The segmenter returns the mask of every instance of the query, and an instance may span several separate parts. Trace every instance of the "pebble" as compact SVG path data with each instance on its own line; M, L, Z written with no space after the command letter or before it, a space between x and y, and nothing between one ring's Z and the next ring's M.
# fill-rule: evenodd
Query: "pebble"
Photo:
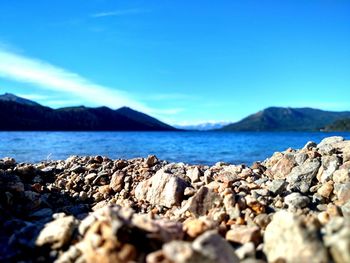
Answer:
M289 208L294 209L298 209L306 207L310 203L310 199L306 196L304 196L299 193L291 193L284 198L285 203L287 204Z
M250 242L252 242L257 245L260 243L261 239L260 231L259 227L254 226L236 225L232 225L230 230L226 233L226 239L229 241L238 243L243 244Z
M61 248L69 242L72 237L73 233L77 226L76 219L72 216L68 216L66 217L62 217L55 220L45 225L45 226L41 231L36 241L36 245L39 246L49 245L53 249Z
M280 211L275 214L271 222L266 228L264 238L264 247L263 249L269 262L274 262L278 261L285 262L328 262L328 256L327 251L320 240L318 239L317 234L314 230L306 228L298 218L290 212Z
M286 185L286 181L282 179L272 180L268 185L268 190L274 194L275 195L281 194L284 190Z
M317 191L318 194L326 198L329 198L333 190L333 183L334 185L333 181L329 181L327 182L320 187Z

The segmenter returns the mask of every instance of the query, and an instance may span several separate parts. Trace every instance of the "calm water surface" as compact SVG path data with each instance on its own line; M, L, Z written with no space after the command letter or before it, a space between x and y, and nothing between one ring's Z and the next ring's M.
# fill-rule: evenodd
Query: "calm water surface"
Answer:
M103 155L114 159L123 158L145 157L150 154L155 154L158 158L174 162L183 162L193 164L213 164L220 161L236 164L241 163L250 164L255 161L261 161L272 155L276 151L283 151L289 147L300 148L308 141L320 142L325 137L337 135L350 139L350 133L295 132L175 132L0 132L0 158L7 156L13 157L19 162L36 162L51 159L65 159L71 155Z

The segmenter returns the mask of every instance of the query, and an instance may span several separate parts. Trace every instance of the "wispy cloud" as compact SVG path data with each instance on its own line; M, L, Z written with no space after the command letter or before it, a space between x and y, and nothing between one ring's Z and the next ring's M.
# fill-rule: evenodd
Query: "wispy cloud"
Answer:
M21 82L33 84L44 89L66 93L68 95L72 95L82 100L87 101L94 105L105 105L112 108L116 108L127 105L128 106L147 113L158 113L157 110L148 107L131 97L124 91L100 85L93 82L77 74L40 60L20 55L0 48L0 77Z
M108 17L113 16L119 16L132 15L145 13L149 12L149 10L143 9L126 9L122 10L117 10L105 12L101 12L97 13L91 15L91 17L96 18Z
M151 108L140 102L125 91L97 84L79 75L41 60L24 56L5 49L0 44L0 77L24 83L32 84L45 90L49 90L59 92L70 96L65 100L57 100L49 95L42 95L30 93L23 93L17 95L33 100L45 101L52 106L63 106L72 105L79 100L85 101L91 105L104 105L112 108L116 108L124 106L128 106L140 111L147 113L164 120L169 116L173 116L184 111L182 108ZM159 96L164 98L167 96L161 95Z

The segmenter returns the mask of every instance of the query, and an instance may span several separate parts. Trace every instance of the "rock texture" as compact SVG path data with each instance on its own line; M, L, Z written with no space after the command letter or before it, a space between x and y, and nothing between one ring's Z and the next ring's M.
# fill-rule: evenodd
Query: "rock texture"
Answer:
M350 142L340 137L330 137L319 143L309 142L300 150L289 149L275 154L263 162L256 162L252 166L218 163L213 166L196 166L179 163L169 163L152 156L127 160L114 160L100 156L83 157L73 156L65 160L51 161L33 164L16 162L13 158L0 158L0 262L136 262L159 263L232 262L350 262L350 225Z

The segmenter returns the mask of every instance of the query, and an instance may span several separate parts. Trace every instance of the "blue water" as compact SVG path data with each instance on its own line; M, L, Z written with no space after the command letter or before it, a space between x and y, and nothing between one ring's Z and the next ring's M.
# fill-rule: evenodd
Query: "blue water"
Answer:
M0 158L7 156L13 157L19 162L36 162L51 159L49 160L65 159L71 155L103 155L114 159L123 158L145 157L154 153L158 158L174 162L183 162L193 164L213 164L219 161L236 164L241 163L251 164L255 161L262 161L277 151L283 151L289 147L300 148L308 141L320 142L325 137L337 135L350 139L350 133L295 132L169 132L0 132Z

